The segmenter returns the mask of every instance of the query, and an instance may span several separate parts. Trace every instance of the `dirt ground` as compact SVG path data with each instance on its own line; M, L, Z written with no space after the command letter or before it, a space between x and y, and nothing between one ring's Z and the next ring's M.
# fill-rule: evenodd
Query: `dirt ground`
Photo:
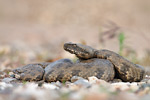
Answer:
M27 0L26 1L14 0L13 2L9 0L0 0L0 44L2 45L7 44L16 45L20 48L24 46L26 49L26 46L33 49L37 49L44 46L48 48L52 54L63 52L62 46L61 45L65 42L72 42L85 43L92 46L97 49L106 48L116 52L118 52L119 48L118 37L119 32L124 32L126 38L125 43L126 47L135 50L137 53L138 57L143 57L147 49L150 49L149 44L150 36L149 31L150 33L150 22L149 18L150 14L150 1L146 0L140 1L142 0L121 0L123 1L115 0L108 1L102 0L81 0L83 1L77 0L76 1L70 0L57 0L59 1L51 0L45 0L42 2L39 0L31 0L33 1ZM103 39L103 41L100 40Z

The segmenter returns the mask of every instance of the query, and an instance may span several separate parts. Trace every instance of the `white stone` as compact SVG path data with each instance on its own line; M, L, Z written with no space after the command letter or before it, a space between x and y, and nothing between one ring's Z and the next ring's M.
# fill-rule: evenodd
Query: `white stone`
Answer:
M99 79L97 77L93 76L92 77L88 77L89 83L92 83L90 84L96 83Z
M4 90L4 89L9 87L13 87L13 85L12 84L8 84L4 82L0 82L0 90Z
M15 78L18 79L20 79L20 75L16 74L15 73Z
M51 90L58 89L60 88L56 86L56 85L48 83L45 83L41 86L47 89L53 89Z
M83 78L78 76L74 76L71 78L71 82L74 82L81 79L85 79Z
M54 84L57 86L61 87L63 85L58 81Z
M123 82L119 82L117 83L112 83L111 86L115 89L119 89L125 91L123 90L128 90L130 85L130 83L126 82L128 83Z
M73 83L69 83L71 84L67 84L67 87L69 87L69 90L75 91L80 89L81 87Z
M10 77L11 75L15 75L14 74L13 72L9 72Z
M139 89L138 83L135 82L130 84L130 88L135 91Z
M14 78L5 78L1 80L3 81L2 82L10 83L11 82L17 80Z

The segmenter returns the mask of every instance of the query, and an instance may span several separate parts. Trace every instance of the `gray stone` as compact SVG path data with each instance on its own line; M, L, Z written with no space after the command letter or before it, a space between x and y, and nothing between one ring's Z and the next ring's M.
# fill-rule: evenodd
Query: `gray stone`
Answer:
M91 86L92 85L88 82L89 81L85 79L82 79L75 81L74 84L84 86L82 87L87 87L87 88Z
M78 80L83 79L82 77L77 76L73 76L71 79L71 81L72 83Z
M17 79L13 78L6 78L2 79L2 82L9 83L15 81L17 81Z

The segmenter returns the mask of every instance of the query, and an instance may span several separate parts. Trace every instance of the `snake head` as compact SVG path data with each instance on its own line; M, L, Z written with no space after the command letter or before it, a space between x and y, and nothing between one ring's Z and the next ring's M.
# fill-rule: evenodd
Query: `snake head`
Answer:
M70 43L65 43L64 46L64 50L65 50L71 53L76 55L78 58L85 59L93 58L94 57L95 49L92 48L92 47L80 44L73 43L69 42Z

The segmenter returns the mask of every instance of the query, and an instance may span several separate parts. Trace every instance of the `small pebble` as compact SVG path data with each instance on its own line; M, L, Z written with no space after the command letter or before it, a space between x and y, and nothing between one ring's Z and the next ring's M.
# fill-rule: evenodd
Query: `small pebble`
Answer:
M3 82L9 83L15 81L17 80L14 78L6 78L2 79L2 83Z
M14 74L13 72L9 72L10 77L11 75L15 75Z
M134 82L130 84L130 89L134 91L137 91L139 88L138 83Z
M114 89L118 90L119 89L123 91L130 89L129 88L130 83L118 82L120 83L113 83L111 84Z
M46 83L45 83L41 86L46 89L50 89L54 90L55 89L59 89L59 87L55 86L57 85Z
M4 90L5 88L9 88L14 87L12 86L14 85L3 82L0 82L0 90Z
M82 79L75 81L74 84L83 86L84 87L90 87L92 85L88 82L89 81L85 79Z
M92 77L88 77L89 83L92 83L90 84L96 83L99 79L97 77L93 76Z
M20 79L20 75L16 74L14 74L16 79Z
M75 91L81 89L81 86L77 85L73 83L69 83L71 84L67 84L67 86L70 90Z
M72 83L78 80L83 79L84 79L84 78L77 76L73 76L71 79L71 81Z
M56 86L61 87L62 85L62 83L58 81L56 82L51 82L51 84Z

